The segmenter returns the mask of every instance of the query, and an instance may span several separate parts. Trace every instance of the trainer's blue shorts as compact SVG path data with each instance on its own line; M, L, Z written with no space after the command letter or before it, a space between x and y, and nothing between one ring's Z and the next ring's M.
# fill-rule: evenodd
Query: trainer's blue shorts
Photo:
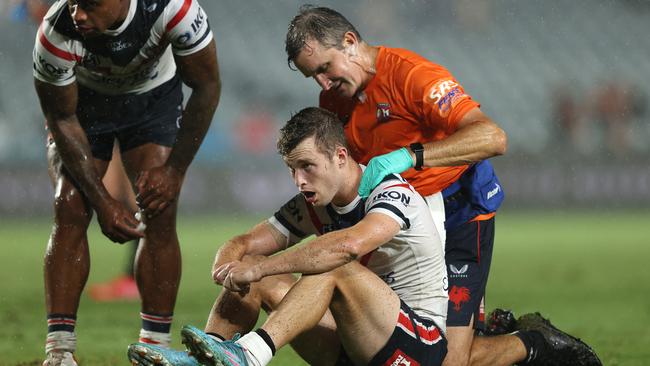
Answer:
M469 222L447 231L445 252L449 284L449 298L447 320L447 327L454 326L469 326L473 315L474 319L473 327L478 330L485 330L485 312L484 305L486 288L493 251L495 220L493 216L489 220Z

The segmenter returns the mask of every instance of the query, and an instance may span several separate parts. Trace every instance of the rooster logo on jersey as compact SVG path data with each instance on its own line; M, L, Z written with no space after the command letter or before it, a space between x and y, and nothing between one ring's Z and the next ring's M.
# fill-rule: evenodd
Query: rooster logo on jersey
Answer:
M453 286L449 292L449 301L453 303L455 311L460 311L462 304L467 302L471 299L470 290L466 287L461 287Z

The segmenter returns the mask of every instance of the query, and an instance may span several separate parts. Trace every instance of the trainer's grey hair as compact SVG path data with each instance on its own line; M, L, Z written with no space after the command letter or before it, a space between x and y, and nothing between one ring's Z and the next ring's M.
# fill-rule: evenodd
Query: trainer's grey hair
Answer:
M304 5L300 7L298 14L292 20L289 25L285 41L285 50L287 54L289 67L293 69L292 63L309 40L315 40L325 47L330 48L334 47L338 49L343 49L342 42L344 35L348 32L354 33L359 41L363 41L360 35L356 29L343 15L332 9L325 7L315 7L311 5Z

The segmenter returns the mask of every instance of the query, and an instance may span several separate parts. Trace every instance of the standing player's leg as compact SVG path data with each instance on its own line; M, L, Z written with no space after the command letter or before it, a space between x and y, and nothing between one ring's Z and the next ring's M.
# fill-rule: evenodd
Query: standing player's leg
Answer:
M142 329L140 335L140 342L158 344L168 347L171 341L169 333L181 274L181 259L180 248L176 230L176 222L177 200L157 216L145 219L146 227L145 236L140 242L136 259L135 274L142 300L141 314L142 322ZM172 148L154 143L146 143L129 149L125 149L122 154L124 164L129 178L133 181L138 174L144 170L164 165Z
M140 340L168 347L171 341L170 330L181 272L181 258L176 226L177 196L176 200L158 215L149 219L143 218L146 228L144 237L140 241L135 261L135 276L142 302L141 307L142 328L140 334ZM123 125L116 134L120 147L124 167L128 177L133 185L141 171L165 165L175 143L180 126L182 113L182 83L176 78L148 92L128 99L120 105L124 117Z
M128 256L124 267L124 271L119 273L117 276L106 282L92 284L89 289L91 298L96 301L137 300L140 298L134 276L134 262L139 240L134 240L124 245L128 247ZM134 211L138 210L132 186L124 170L121 158L121 154L119 144L115 143L113 150L113 157L102 180L107 190L111 196L133 210Z
M75 185L65 170L56 145L51 140L48 144L48 169L55 192L54 203L54 222L44 259L44 272L47 314L48 318L48 333L46 347L48 359L44 365L60 365L65 352L74 352L76 348L76 337L74 332L80 296L88 277L90 265L87 234L87 229L92 217L92 209L82 193ZM95 165L100 176L104 174L111 156L109 151L103 160L95 158Z

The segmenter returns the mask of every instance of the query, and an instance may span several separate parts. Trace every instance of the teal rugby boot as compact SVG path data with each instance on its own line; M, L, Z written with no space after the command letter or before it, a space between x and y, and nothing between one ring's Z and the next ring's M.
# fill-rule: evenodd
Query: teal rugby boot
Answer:
M181 331L182 342L196 359L203 365L212 366L247 366L248 364L244 352L244 348L235 342L239 338L239 334L235 335L232 340L220 342L214 339L204 332L190 325L185 325Z
M130 361L133 366L200 366L197 360L183 351L179 351L144 343L133 343L128 348L127 354Z

